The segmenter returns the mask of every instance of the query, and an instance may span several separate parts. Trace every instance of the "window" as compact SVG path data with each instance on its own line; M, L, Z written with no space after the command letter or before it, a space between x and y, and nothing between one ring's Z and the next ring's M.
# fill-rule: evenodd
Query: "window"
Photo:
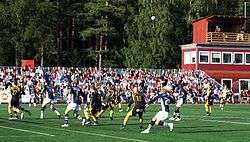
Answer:
M234 53L234 63L239 64L243 64L243 53Z
M223 64L232 64L232 53L223 53L222 59L223 57L222 61L223 59Z
M221 62L221 53L219 52L212 52L211 54L212 58L211 59L211 63L220 64Z
M192 64L196 63L196 52L184 52L184 64Z
M190 64L190 56L189 52L184 52L184 64Z
M221 84L224 85L224 83L227 87L227 88L231 89L232 87L232 79L227 79L223 78L221 81Z
M250 79L239 79L239 87L240 91L239 89L240 92L244 90L250 90Z
M245 62L246 64L250 64L250 53L246 53L245 56Z
M205 51L201 51L200 53L199 51L199 62L202 63L210 63L208 62L209 60L209 52Z

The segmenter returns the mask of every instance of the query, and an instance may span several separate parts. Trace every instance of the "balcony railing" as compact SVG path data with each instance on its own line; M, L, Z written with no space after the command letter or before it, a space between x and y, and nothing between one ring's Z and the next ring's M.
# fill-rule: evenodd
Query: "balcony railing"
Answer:
M242 33L238 33L222 32L208 32L207 35L206 39L208 43L249 43L250 45L250 34Z

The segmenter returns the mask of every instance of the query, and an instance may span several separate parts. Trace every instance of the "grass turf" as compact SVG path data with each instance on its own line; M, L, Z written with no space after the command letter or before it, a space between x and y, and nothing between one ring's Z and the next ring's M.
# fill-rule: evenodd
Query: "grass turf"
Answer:
M205 116L203 105L185 105L182 109L182 121L178 122L174 122L175 126L173 132L169 132L169 128L159 127L160 126L153 127L150 134L140 134L140 130L138 124L138 117L131 117L127 126L124 130L120 130L120 126L126 113L125 111L121 112L115 111L114 121L110 121L108 117L108 112L105 113L105 117L100 120L100 126L80 126L80 123L75 119L71 117L70 122L70 128L60 128L63 123L63 118L59 119L49 108L45 112L45 119L39 119L40 113L39 105L37 108L24 106L32 111L32 116L28 116L26 115L24 120L15 120L9 121L8 118L6 105L0 105L0 142L49 142L92 142L96 141L109 142L166 142L164 141L173 142L214 142L239 142L237 141L246 142L250 141L249 133L250 135L250 105L226 105L224 110L222 112L216 104L213 108L212 117ZM153 105L147 108L144 116L145 120L145 128L152 118L157 112L160 106ZM59 111L63 114L66 105L56 105ZM171 106L171 111L173 111L173 106Z

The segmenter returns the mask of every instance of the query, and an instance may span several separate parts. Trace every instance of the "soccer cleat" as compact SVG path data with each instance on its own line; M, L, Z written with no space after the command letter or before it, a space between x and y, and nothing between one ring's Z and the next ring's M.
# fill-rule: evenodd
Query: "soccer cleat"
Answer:
M181 121L181 118L176 118L175 121Z
M86 125L90 125L92 123L90 121L86 121L85 124Z
M119 109L119 112L123 112L123 110L121 109Z
M66 128L70 125L67 124L63 124L62 126L61 124L61 127Z
M86 120L84 119L82 119L81 124L83 127L85 124Z
M174 127L173 123L168 123L169 129L171 131L173 131L173 127Z
M111 122L113 119L113 117L110 117Z
M125 126L127 126L122 124L120 127L121 130L125 129Z
M174 121L175 119L176 118L172 117L168 119L171 121Z
M13 117L9 117L9 120L14 120L14 118Z
M146 129L140 133L145 134L146 134L150 133L149 129Z
M92 125L95 126L99 126L98 122L93 122Z

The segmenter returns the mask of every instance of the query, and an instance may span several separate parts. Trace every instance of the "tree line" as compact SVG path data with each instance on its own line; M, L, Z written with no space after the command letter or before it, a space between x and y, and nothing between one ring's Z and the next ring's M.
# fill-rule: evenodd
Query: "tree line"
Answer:
M119 68L123 67L134 68L179 68L181 63L181 51L179 45L192 42L192 21L198 18L209 15L243 15L244 0L143 0L0 0L0 66L20 66L21 59L35 59L37 66L52 66L83 67L97 66Z

